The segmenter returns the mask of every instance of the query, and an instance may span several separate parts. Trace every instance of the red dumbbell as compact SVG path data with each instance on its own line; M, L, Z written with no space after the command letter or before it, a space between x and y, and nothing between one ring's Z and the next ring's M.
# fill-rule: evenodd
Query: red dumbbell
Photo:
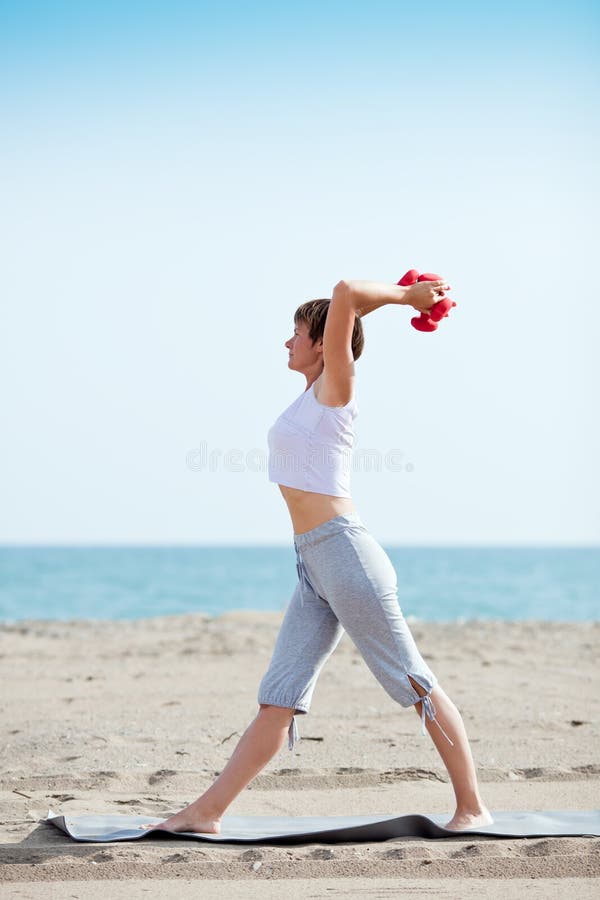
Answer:
M451 308L458 305L448 297L444 297L438 301L427 311L411 319L411 323L414 328L422 332L432 332L436 330L440 321L447 316ZM441 280L441 276L436 274L426 273L420 275L416 269L410 269L397 284L401 286L410 286L420 281L434 281Z

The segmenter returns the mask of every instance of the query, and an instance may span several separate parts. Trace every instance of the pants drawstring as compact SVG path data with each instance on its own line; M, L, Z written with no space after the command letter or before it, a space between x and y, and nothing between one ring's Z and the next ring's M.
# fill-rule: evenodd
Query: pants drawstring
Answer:
M426 714L430 721L434 721L443 734L451 745L454 746L454 744L437 720L434 705L428 693L427 695L420 698L422 705L421 715L422 733L424 735L426 734L425 721Z
M296 565L298 577L300 585L300 601L302 607L304 604L304 585L306 581L310 585L303 561L298 547L294 544L296 555Z
M302 607L304 604L304 588L305 582L310 584L301 555L294 541L294 546L296 554L296 565L300 588L300 601ZM300 740L300 736L296 722L296 717L293 715L288 731L288 746L290 751L292 751L295 743Z
M288 746L290 751L292 751L294 746L294 742L300 740L300 737L296 723L296 718L297 717L293 716L289 727L288 734Z

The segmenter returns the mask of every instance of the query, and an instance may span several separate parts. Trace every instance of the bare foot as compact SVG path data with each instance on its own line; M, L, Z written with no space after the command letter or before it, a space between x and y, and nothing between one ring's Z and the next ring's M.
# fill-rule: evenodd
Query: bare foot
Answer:
M204 834L219 834L221 821L220 817L208 816L202 813L193 803L180 812L159 823L150 823L139 826L142 829L154 829L167 831L172 833L189 832Z
M487 808L483 807L478 813L463 813L456 812L452 819L444 826L446 829L458 832L477 828L493 824L493 818Z

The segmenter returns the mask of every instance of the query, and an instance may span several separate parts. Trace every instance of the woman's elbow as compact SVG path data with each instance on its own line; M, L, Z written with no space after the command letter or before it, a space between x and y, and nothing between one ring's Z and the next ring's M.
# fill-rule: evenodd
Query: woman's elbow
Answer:
M348 297L352 295L353 289L352 285L352 281L342 279L335 285L332 297L339 296L344 296Z

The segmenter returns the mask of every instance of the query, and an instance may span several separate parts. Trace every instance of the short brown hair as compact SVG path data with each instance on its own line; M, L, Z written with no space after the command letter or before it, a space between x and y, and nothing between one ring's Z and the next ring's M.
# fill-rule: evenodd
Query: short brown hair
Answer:
M309 336L313 343L323 337L326 319L330 303L330 299L316 299L304 303L298 307L294 315L294 323L305 322L309 329ZM351 348L354 360L358 359L362 353L364 346L364 334L360 317L356 314L351 341Z

